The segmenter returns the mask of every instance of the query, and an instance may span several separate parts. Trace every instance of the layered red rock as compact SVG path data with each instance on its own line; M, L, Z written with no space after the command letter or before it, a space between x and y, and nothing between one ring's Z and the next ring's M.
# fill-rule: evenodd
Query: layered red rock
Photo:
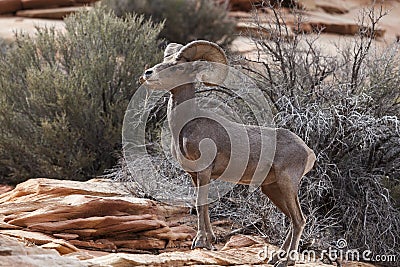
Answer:
M0 183L0 195L7 192L12 190L13 188L12 186L6 185L1 185Z
M90 7L72 6L70 7L46 8L44 9L35 9L21 10L17 12L16 11L16 16L23 17L35 18L56 19L62 19L73 13L83 10L90 10Z
M271 255L272 251L279 249L266 243L259 237L239 235L231 238L226 245L224 250L218 251L210 251L199 249L188 251L178 251L166 252L156 255L152 254L124 253L107 253L101 252L95 253L82 250L62 255L53 249L58 247L54 242L39 246L35 245L33 240L20 240L0 234L0 246L1 266L58 266L79 267L87 266L105 267L116 266L120 267L143 266L151 266L155 267L172 266L266 266L266 261ZM318 261L308 262L304 262L300 261L295 264L299 267L327 267L331 266ZM373 265L363 263L351 262L347 262L342 266L355 267L373 267ZM95 243L99 246L108 244L104 239L102 244L101 242Z
M183 252L179 251L169 252L165 252L158 255L115 253L100 257L89 259L82 262L94 266L117 266L121 267L136 266L151 266L155 267L168 266L243 266L272 266L266 264L267 260L271 257L272 252L278 250L278 247L267 244L263 239L259 237L239 235L231 238L228 242L223 250L219 251L211 251L199 249ZM328 267L333 266L320 262L318 259L311 262L300 261L296 262L296 267ZM355 267L375 267L370 264L354 262L347 262L342 266Z
M253 6L261 3L263 1L261 0L230 0L229 2L229 6L232 11L238 11L236 10L244 11L248 11L252 10ZM222 0L221 2L223 2Z
M326 0L322 0L324 1L314 1L316 2L315 5L317 8L320 8L327 13L332 14L344 14L349 12L349 9L345 1L340 1L334 2Z
M56 19L60 20L64 18L70 14L78 11L99 0L0 0L0 15L15 15L19 17L39 18L48 19Z
M21 0L23 9L43 8L66 6L70 6L74 4L74 0L54 0L50 1L46 0Z
M307 9L316 7L316 3L320 1L310 0L272 0L268 1L258 0L229 0L229 6L232 11L250 11L255 8L265 7L266 5L271 4L272 6L276 6L280 5L284 7L290 7L297 6L301 8ZM220 2L224 3L224 0L220 0Z
M188 250L195 233L193 226L196 217L189 214L189 208L171 206L146 199L130 196L119 184L107 180L97 179L86 182L44 179L31 179L8 192L0 195L0 246L1 266L95 266L102 267L117 266L121 267L136 266L191 266L202 265L225 266L240 265L265 266L266 262L278 248L266 243L262 237L241 235L232 236L220 251L209 251L201 249ZM296 267L329 267L318 261L313 262L297 262ZM219 228L223 226L231 226L231 221L221 220L213 223L214 232L219 235ZM216 244L219 249L223 244Z
M158 250L167 248L172 245L178 247L182 246L187 250L190 243L186 242L194 237L195 231L191 226L177 225L171 221L188 214L189 208L169 206L150 200L129 196L121 185L105 180L97 179L86 182L66 181L47 179L32 179L24 183L18 185L15 189L0 196L0 234L24 238L40 245L49 244L44 247L52 248L59 247L59 251L67 251L68 246L112 251L125 250ZM59 240L63 240L64 247L60 246Z
M22 5L21 0L1 0L0 3L0 14L4 14L11 13L15 12L21 9L22 9Z
M0 260L1 258L0 266L60 266L79 267L88 266L79 260L75 258L69 257L62 257L56 250L52 249L47 249L31 244L27 241L22 242L16 238L0 235Z

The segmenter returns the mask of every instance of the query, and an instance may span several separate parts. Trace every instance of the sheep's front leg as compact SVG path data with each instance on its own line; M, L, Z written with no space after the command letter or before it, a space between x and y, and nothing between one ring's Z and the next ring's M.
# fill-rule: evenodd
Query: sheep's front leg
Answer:
M211 173L211 169L205 169L197 174L197 192L196 207L198 219L198 231L196 236L193 241L192 245L192 249L197 248L205 248L210 250L214 249L212 242L214 238L214 235L212 231L211 226L208 210L208 203L207 205L208 197L209 185Z

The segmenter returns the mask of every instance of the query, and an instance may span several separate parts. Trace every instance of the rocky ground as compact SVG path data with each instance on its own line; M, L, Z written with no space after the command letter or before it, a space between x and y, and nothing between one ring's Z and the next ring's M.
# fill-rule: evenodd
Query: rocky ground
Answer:
M267 243L261 238L256 236L234 235L226 242L222 241L217 244L218 251L209 251L200 249L190 250L189 246L195 234L196 217L190 214L189 208L167 205L147 199L132 197L121 184L102 179L96 179L85 182L45 179L31 179L0 195L0 266L119 266L215 266L266 265L267 256L259 252L276 250L277 248ZM234 225L228 221L217 221L212 224L220 240L229 235ZM302 267L321 266L331 266L318 261L313 262L299 262L296 266ZM366 264L348 262L343 266L373 266Z
M0 38L8 40L13 40L15 32L33 33L35 30L35 26L53 26L58 29L62 29L64 25L61 19L68 15L81 9L88 9L91 4L98 0L59 0L55 1L37 0L2 0L0 3ZM373 0L298 0L299 5L305 10L304 15L305 20L303 28L307 31L317 27L323 29L320 41L327 51L334 49L334 43L340 38L345 40L350 36L355 34L358 30L357 21L360 16L360 10L371 6ZM255 28L253 16L250 11L251 5L261 2L261 0L229 0L231 9L230 16L237 22L238 37L231 48L236 51L250 51L255 49L249 42L247 37L249 33L253 32ZM383 43L390 43L399 39L400 33L400 0L386 0L384 1L376 1L378 6L382 5L383 10L389 11L379 25L378 33L379 37L377 41ZM265 22L271 14L267 12L262 12L260 8L260 19L261 23ZM286 9L287 21L290 25L291 21L290 12Z

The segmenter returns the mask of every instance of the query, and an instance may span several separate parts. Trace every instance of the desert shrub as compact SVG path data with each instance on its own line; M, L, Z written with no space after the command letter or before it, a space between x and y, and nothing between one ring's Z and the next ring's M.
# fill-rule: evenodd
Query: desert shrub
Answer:
M349 249L370 250L375 254L399 255L400 217L399 203L400 141L400 72L399 44L395 43L384 49L374 45L374 32L384 12L378 9L366 10L360 19L360 32L351 42L338 45L335 55L325 55L318 44L319 32L309 35L302 33L302 13L293 9L295 21L289 29L278 7L265 4L271 19L269 25L259 24L268 35L252 36L258 48L258 58L242 59L232 59L232 63L241 63L243 71L252 76L269 99L272 107L276 126L287 128L298 134L316 152L317 160L314 169L303 178L300 189L301 206L308 219L302 239L302 249L326 249L330 246L334 247L337 240L346 238ZM285 236L289 222L260 191L249 191L246 186L238 185L211 206L211 215L213 219L230 218L244 227L235 231L256 233L268 238L271 243L280 244ZM234 105L243 118L250 118L247 109L238 101L222 88L205 90L208 97L218 98L221 91L226 103ZM162 174L177 179L183 179L178 167L167 163L161 164L162 154L154 159ZM160 139L149 134L148 142L154 146ZM200 89L196 96L204 95L204 89ZM249 125L255 121L248 119ZM119 172L121 180L125 177ZM160 123L166 118L161 116Z
M199 39L203 39L219 43L221 45L227 45L233 40L234 26L233 22L228 19L227 14L227 4L217 4L216 1L208 0L153 0L149 1L141 0L103 0L104 4L115 11L117 15L123 16L125 14L134 12L139 14L143 14L147 17L157 22L161 22L165 20L165 28L160 32L160 37L164 38L171 42L181 43L184 44L191 41Z
M47 177L77 179L82 180L101 174L104 169L114 166L121 150L121 131L123 118L128 102L138 86L138 79L147 64L152 64L160 59L157 37L163 25L153 23L137 15L128 15L122 19L101 7L97 7L93 11L76 13L65 20L65 31L57 31L51 28L38 28L35 36L25 36L19 33L16 39L16 46L6 52L0 61L0 174L6 181L15 183L30 177Z
M331 56L325 55L318 46L319 33L309 36L301 33L302 15L293 10L296 20L291 29L284 21L279 9L268 4L263 3L272 15L269 26L259 25L271 33L267 36L254 36L253 40L258 47L259 59L248 60L243 69L254 77L273 105L276 125L289 129L301 136L317 155L317 161L313 170L302 180L300 196L302 206L308 221L303 237L303 242L324 249L340 238L346 238L349 249L370 250L375 254L399 255L400 213L398 203L400 160L400 110L399 99L400 93L399 56L400 48L398 42L384 49L374 46L374 32L380 19L385 15L382 9L365 10L359 19L360 27L359 34L350 43L338 45L337 55ZM260 197L258 193L251 195L244 193L245 189L238 187L237 192L222 200L214 209L216 214L230 217L250 228L268 237L274 242L284 239L283 226L288 223L265 198ZM226 211L226 207L231 208L229 215ZM290 36L294 29L297 34ZM260 212L267 217L260 217Z
M12 43L11 42L6 40L2 38L0 38L0 54L5 54L8 49L12 46Z

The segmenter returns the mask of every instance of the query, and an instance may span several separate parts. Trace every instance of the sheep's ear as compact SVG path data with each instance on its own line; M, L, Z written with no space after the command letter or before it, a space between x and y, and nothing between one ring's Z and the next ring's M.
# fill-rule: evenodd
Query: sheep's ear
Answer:
M194 41L182 47L176 57L177 62L183 59L187 61L193 61L202 60L219 63L228 65L228 61L224 52L221 47L214 43L208 41L201 40L197 41Z
M171 43L170 42L164 51L164 61L170 61L173 57L174 55L178 53L183 46L183 45L176 43Z

